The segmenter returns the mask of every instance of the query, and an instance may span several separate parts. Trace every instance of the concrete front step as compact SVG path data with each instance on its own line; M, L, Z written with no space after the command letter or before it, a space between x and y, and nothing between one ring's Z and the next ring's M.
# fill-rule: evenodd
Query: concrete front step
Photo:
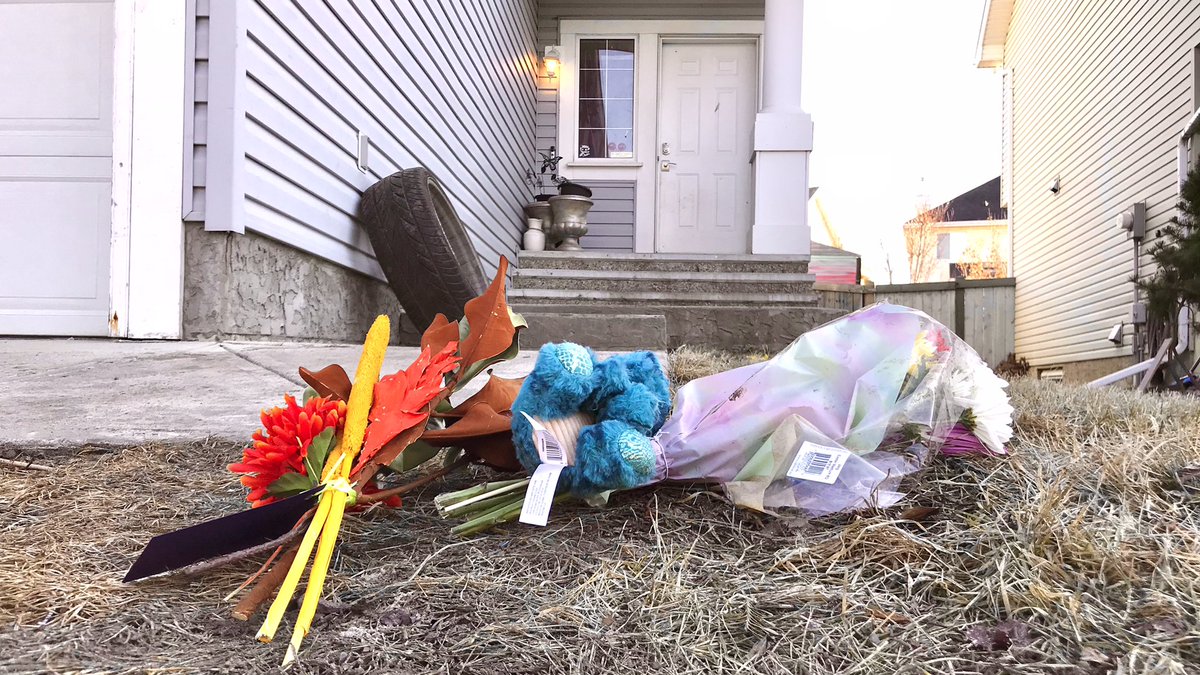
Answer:
M513 289L526 289L610 291L616 292L774 294L813 294L814 275L791 273L703 272L683 271L538 269L521 268L513 279Z
M537 305L541 304L572 305L585 308L592 304L614 304L631 308L641 308L645 306L705 306L709 305L750 307L793 306L817 306L819 296L809 293L727 293L627 291L552 289L513 289L508 294L509 302L513 304Z
M630 314L629 304L553 305L525 304L514 300L513 309L524 316L531 326L522 333L522 348L534 349L548 341L570 340L599 350L620 349L672 349L687 345L737 351L752 350L773 353L783 348L802 333L844 315L846 311L803 305L747 306L727 305L638 307L642 314Z
M807 257L790 255L708 254L653 254L594 252L531 252L521 251L518 264L520 268L609 271L660 271L728 273L778 273L807 274L809 261Z
M547 342L573 342L591 347L598 350L648 350L661 351L669 348L666 317L661 314L629 314L627 308L613 307L613 313L579 313L579 308L572 307L562 311L545 312L536 306L514 307L528 323L528 328L522 330L520 339L521 349L537 349Z

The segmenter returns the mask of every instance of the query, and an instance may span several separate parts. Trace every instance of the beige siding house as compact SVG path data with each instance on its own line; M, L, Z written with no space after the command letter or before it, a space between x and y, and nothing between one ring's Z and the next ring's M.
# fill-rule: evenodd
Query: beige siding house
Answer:
M1003 70L1004 118L1003 198L1012 224L1012 273L1017 277L1015 347L1041 374L1082 381L1117 369L1148 349L1137 341L1130 326L1137 297L1131 276L1148 273L1148 246L1174 213L1179 190L1181 155L1195 154L1185 139L1195 134L1200 72L1200 3L1195 0L1159 0L1143 4L1117 1L989 0L980 34L978 66ZM1141 202L1145 207L1147 236L1137 254L1134 241L1120 225L1119 217ZM1125 323L1124 338L1118 344L1108 339L1112 327Z

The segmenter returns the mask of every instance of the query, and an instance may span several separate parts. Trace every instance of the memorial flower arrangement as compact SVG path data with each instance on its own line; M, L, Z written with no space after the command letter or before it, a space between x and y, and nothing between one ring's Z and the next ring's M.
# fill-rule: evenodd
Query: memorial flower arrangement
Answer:
M199 571L258 554L270 554L260 569L230 597L254 584L234 609L234 615L246 621L275 594L257 637L261 642L272 642L306 571L307 582L283 664L294 662L313 620L345 514L373 507L400 506L400 496L473 462L508 471L519 469L511 439L511 403L521 383L492 376L478 392L455 406L450 397L493 364L516 356L523 319L508 308L504 295L508 261L502 258L495 278L483 295L467 303L459 322L439 314L422 337L420 355L410 366L380 378L391 331L388 316L378 316L367 335L353 381L337 364L315 371L299 368L300 376L309 385L300 400L286 393L282 405L261 412L261 425L239 461L228 466L248 490L250 510L153 538L124 579L130 581L180 570ZM452 448L442 467L399 486L392 480L433 459L444 448Z
M925 313L882 302L808 332L769 361L694 380L677 391L672 414L665 374L652 353L621 355L602 360L585 347L569 343L545 345L513 406L513 428L518 457L532 476L526 483L506 483L438 496L439 508L446 517L475 516L454 530L469 535L520 515L522 521L543 524L551 503L569 496L602 503L609 492L671 480L716 484L735 504L770 513L800 511L813 516L863 508L891 506L901 500L900 480L922 468L935 450L949 455L1002 453L1012 433L1012 410L1004 390L1006 385L965 342Z
M401 506L400 496L473 462L531 475L440 495L434 501L443 516L465 520L453 532L471 535L512 519L545 526L553 504L575 497L599 506L611 492L672 480L716 484L735 504L774 514L798 510L814 515L896 504L902 497L900 479L920 469L935 450L954 455L1003 453L1011 434L1011 411L1002 381L953 332L917 310L880 303L806 333L769 361L693 380L672 399L664 370L653 352L638 352L601 359L589 348L569 343L543 345L531 374L519 381L490 376L482 388L456 405L450 398L491 365L516 355L523 319L508 308L503 291L508 262L502 259L496 277L483 295L467 303L459 322L439 314L422 336L419 357L405 368L381 377L390 331L389 318L380 316L368 332L353 381L340 366L298 371L308 387L299 399L285 393L282 405L264 410L250 444L229 468L247 489L248 510L153 538L126 576L126 582L181 570L197 571L260 554L268 559L230 598L247 589L232 613L245 621L272 600L256 638L272 642L306 573L307 582L282 664L293 663L312 624L345 515L370 508ZM406 483L395 480L444 452L442 466Z

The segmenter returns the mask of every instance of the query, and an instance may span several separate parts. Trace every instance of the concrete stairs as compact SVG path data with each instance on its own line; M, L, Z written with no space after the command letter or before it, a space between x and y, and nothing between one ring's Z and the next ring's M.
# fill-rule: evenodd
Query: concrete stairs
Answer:
M535 348L548 341L573 341L599 349L672 349L686 344L726 349L776 351L791 342L798 334L843 314L839 311L819 308L807 259L788 256L650 254L581 252L521 252L509 295L509 302L531 325L523 334L522 347Z

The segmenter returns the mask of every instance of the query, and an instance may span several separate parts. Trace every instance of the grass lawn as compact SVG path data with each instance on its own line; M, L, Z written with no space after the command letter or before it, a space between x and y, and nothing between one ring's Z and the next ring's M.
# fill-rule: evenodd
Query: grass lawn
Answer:
M899 509L791 523L739 510L700 488L665 487L620 494L606 510L571 505L556 509L546 529L509 525L471 540L455 539L431 503L437 490L470 486L487 473L462 474L409 499L401 511L375 511L350 520L334 562L324 603L295 672L586 673L1007 673L1196 672L1200 667L1200 401L1172 395L1145 395L1018 380L1011 389L1018 415L1013 454L1008 458L936 459ZM239 455L237 447L213 444L52 454L42 458L50 472L0 468L0 672L272 672L283 657L289 623L272 646L253 640L261 615L247 624L231 618L224 597L258 565L250 561L194 578L155 579L132 587L118 582L149 536L243 508L243 491L223 466Z

